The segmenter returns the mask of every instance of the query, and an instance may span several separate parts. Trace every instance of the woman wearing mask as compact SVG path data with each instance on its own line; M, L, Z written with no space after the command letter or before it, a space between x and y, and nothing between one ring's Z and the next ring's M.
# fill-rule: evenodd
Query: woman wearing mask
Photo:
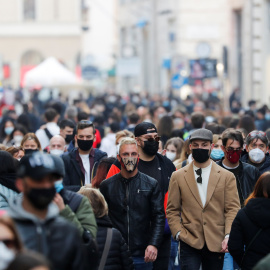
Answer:
M19 161L21 160L21 159L25 154L23 148L21 146L17 147L13 146L8 148L4 151L6 151L12 155L13 157Z
M190 143L188 138L184 143L180 157L180 158L174 161L175 166L177 170L180 169L185 166L189 164L192 160L192 154L189 145Z
M222 141L221 136L217 135L213 135L213 143L211 147L211 154L210 156L212 160L217 161L221 160L224 156L224 153L222 149Z
M12 220L6 215L4 211L1 211L0 214L0 270L6 270L11 261L15 258L16 254L17 253L22 251L23 247L19 237L18 233Z
M23 138L21 142L21 146L24 150L25 151L25 155L32 154L34 152L38 151L42 151L40 142L39 141L37 137L34 133L27 133Z
M14 130L15 126L14 124L14 120L10 118L5 118L1 124L1 127L2 125L0 132L1 143L7 146L11 146L11 135Z
M12 156L10 153L1 150L0 153L0 209L8 209L9 205L8 200L12 199L18 196L19 192L15 184L16 178L16 162L17 162Z
M166 151L165 155L166 155L167 159L168 158L173 162L178 159L179 159L181 154L184 143L184 141L182 139L178 138L174 137L176 138L172 138L167 141L164 148ZM175 162L174 165L176 165Z
M10 143L6 145L9 146L20 146L21 144L21 142L23 138L27 132L25 128L21 125L17 124L14 129L10 136L11 141L10 142Z
M245 207L239 211L232 225L228 245L230 254L243 270L251 270L256 264L259 261L269 253L270 253L270 217L269 213L270 205L270 173L267 172L261 175L256 184L254 190L245 202Z
M109 270L119 270L123 269L128 270L134 269L133 264L132 258L124 239L121 234L117 229L113 228L110 220L108 216L108 207L106 202L103 196L99 190L93 188L81 187L79 193L87 197L93 209L96 219L98 227L97 240L99 251L100 264L104 266L100 269ZM107 234L111 234L111 241L108 245L109 250L107 257L103 261L101 260L106 243Z

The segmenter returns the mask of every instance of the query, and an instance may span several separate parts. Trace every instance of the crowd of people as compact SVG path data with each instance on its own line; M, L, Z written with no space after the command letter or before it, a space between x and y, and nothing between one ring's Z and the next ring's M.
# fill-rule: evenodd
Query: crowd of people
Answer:
M39 101L36 92L27 104L21 104L23 111L18 113L15 107L2 107L0 129L0 270L34 270L116 269L199 270L270 269L270 216L268 212L270 205L270 117L270 111L266 105L257 109L255 101L250 101L247 108L239 108L239 103L233 95L230 100L231 111L225 112L218 100L199 101L191 97L184 101L172 98L152 97L133 95L126 97L107 95L77 100L71 105L61 99L44 102Z

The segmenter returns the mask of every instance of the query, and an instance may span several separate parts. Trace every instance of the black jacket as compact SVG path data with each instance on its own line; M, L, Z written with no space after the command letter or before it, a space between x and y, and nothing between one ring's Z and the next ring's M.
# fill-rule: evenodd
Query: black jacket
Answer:
M130 253L124 239L121 234L117 229L113 228L112 241L109 251L104 270L130 270L134 269L133 265L133 261ZM95 219L97 220L98 228L97 239L99 251L99 260L101 259L105 244L107 235L107 228L112 228L111 222L108 216L104 216L104 217Z
M51 261L54 270L83 270L86 266L86 262L84 258L86 254L78 230L72 225L61 217L59 217L58 207L55 204L51 203L48 208L48 212L46 218L42 220L24 210L22 206L22 196L18 196L14 201L10 201L10 205L9 214L15 222L18 231L23 243L26 248L41 253Z
M239 179L236 179L236 181L239 181L241 190L238 190L239 196L243 195L243 199L245 200L250 194L252 192L257 181L260 176L258 169L251 165L240 161L239 163L240 169L239 175ZM218 161L217 164L226 169L223 165L222 163L222 159L221 161Z
M113 226L119 230L127 243L132 254L132 256L144 256L145 250L148 245L159 247L162 240L165 221L163 202L163 198L157 181L154 179L142 173L138 172L134 177L127 179L123 178L120 173L102 182L100 186L100 191L104 196L108 204L109 210L109 216L112 222Z
M243 261L242 269L248 270L253 268L259 260L260 260L270 252L270 216L269 212L270 206L270 199L266 198L255 198L251 199L245 207L239 211L232 225L231 231L228 244L230 253L238 264L241 263L244 252L244 246L247 247L252 239L256 234L260 228L264 228L263 229L248 250L245 257Z
M63 183L66 188L73 191L77 192L84 183L85 176L84 176L82 170L81 172L80 166L77 160L76 159L76 152L79 150L76 148L69 153L62 156L65 166L65 175L63 179ZM96 175L96 171L98 166L101 159L107 156L108 155L104 152L98 149L94 149L94 164L92 169L92 173L93 177Z
M261 174L262 174L267 171L270 171L270 156L268 152L265 157L265 161L258 169L260 173ZM241 157L241 161L247 163L248 163L249 156L248 153L246 154Z

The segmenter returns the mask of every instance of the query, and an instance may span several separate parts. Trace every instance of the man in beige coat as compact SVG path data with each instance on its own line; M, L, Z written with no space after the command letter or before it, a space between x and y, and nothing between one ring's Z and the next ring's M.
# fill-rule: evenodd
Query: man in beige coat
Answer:
M199 270L202 263L202 270L221 270L223 266L224 253L229 251L227 246L232 223L240 207L238 192L234 175L219 166L210 159L211 146L213 135L211 131L204 129L198 129L191 134L190 139L190 148L192 152L193 162L173 174L170 182L167 209L167 218L173 237L180 241L180 254L181 270Z

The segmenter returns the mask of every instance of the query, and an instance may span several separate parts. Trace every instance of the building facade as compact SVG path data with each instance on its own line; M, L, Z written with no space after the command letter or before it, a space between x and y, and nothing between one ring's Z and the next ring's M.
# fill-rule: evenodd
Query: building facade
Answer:
M26 72L48 57L53 56L61 61L74 72L78 64L81 48L81 40L85 16L83 16L83 5L84 1L72 0L8 0L10 1L0 0L1 9L0 10L0 58L4 68L0 78L7 85L11 85L17 88L23 81L23 77Z

